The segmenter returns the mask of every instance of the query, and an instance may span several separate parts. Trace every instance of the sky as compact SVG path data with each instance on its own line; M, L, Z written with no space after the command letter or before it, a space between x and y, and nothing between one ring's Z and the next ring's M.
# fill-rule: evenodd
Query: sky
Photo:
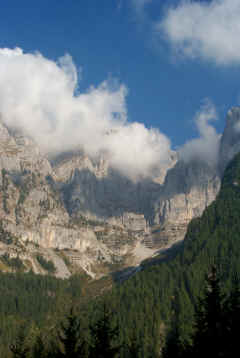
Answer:
M167 164L169 149L178 149L184 158L191 158L196 153L215 163L220 134L223 130L227 111L233 106L240 104L239 76L240 72L240 0L187 1L173 0L56 0L36 2L25 0L10 0L1 3L0 21L0 111L8 124L25 128L46 150L69 149L80 142L86 151L92 155L100 151L108 154L113 166L131 177L154 174L158 166Z

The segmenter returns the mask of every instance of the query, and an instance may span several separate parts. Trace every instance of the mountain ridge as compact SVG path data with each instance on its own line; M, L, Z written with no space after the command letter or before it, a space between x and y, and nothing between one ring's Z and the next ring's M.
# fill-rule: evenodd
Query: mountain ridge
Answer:
M119 268L137 265L144 259L177 242L183 240L190 220L201 215L205 208L215 199L220 187L221 172L228 162L240 148L239 142L240 136L236 127L240 121L240 108L236 107L228 112L226 128L221 139L219 155L219 166L215 167L198 160L187 162L177 158L177 154L172 152L170 164L162 168L162 174L156 178L147 178L141 181L135 182L124 176L109 166L108 161L101 156L93 159L80 150L60 154L48 158L31 139L16 131L10 130L1 121L0 126L0 181L1 187L0 218L3 230L18 238L25 255L18 248L14 255L23 259L26 271L33 268L33 272L48 273L38 266L36 259L38 249L46 260L53 261L56 267L55 276L68 277L74 272L83 270L94 279ZM14 248L1 242L1 249L3 254L13 255Z

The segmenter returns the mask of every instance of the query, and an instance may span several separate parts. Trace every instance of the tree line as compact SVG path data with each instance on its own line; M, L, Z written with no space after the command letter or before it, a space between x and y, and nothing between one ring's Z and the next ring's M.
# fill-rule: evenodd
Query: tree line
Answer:
M75 312L72 306L65 318L55 327L48 331L48 337L41 331L34 335L34 339L31 335L31 331L27 334L23 326L14 341L9 347L12 358L116 358L120 357L133 358L144 357L142 347L133 339L128 343L119 341L119 327L116 323L113 311L112 313L104 302L97 319L87 327L83 325L79 313ZM192 357L199 358L209 354L212 357L235 357L239 342L240 304L240 287L237 278L233 284L233 288L228 295L225 293L215 266L212 266L211 270L206 278L204 292L202 296L197 298L197 304L193 320L190 324L192 325L192 335L186 340L183 339L180 333L178 324L174 329L167 332L162 341L162 347L151 357L156 358L188 358Z
M141 358L155 358L162 354L169 354L167 349L160 353L166 339L168 349L176 350L181 357L193 354L195 343L202 349L200 336L196 334L201 318L204 325L198 297L202 297L205 276L214 263L221 279L221 297L219 306L221 310L221 318L218 324L220 334L227 339L219 340L219 346L224 342L229 342L234 335L234 318L238 319L237 307L238 293L234 292L235 286L233 278L240 273L240 242L239 237L240 225L240 156L239 154L226 169L219 194L216 201L205 210L201 218L194 219L190 224L183 245L169 255L162 256L156 264L146 268L123 283L115 284L101 280L94 283L81 276L75 276L67 280L58 280L50 276L42 277L31 274L0 274L0 356L10 357L9 347L17 336L18 327L23 323L27 325L28 332L25 338L26 344L33 348L41 331L39 345L42 339L45 349L63 345L59 337L52 333L62 331L58 323L64 315L64 307L70 307L73 301L75 311L78 315L89 353L95 339L90 329L100 318L97 313L100 307L98 301L99 292L104 292L102 299L114 314L111 323L120 328L113 341L121 348L118 353L121 358L135 355ZM91 296L85 293L91 288ZM50 345L49 338L54 338ZM226 317L232 317L230 322ZM228 348L222 347L222 352ZM199 321L196 315L198 311Z

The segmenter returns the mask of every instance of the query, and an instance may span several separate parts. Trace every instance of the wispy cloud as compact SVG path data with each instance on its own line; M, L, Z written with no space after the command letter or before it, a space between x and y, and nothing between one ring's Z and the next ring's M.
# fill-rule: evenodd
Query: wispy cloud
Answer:
M197 113L194 120L199 133L199 137L189 141L185 143L185 144L179 151L180 158L186 162L189 162L193 160L200 160L206 162L212 166L216 166L218 162L219 147L220 141L220 135L216 131L216 129L212 126L210 122L218 119L217 112L215 106L208 100L206 100L201 108Z
M176 7L172 7L168 9L163 19L158 23L154 25L156 33L161 36L164 35L166 40L170 43L174 51L179 54L191 58L198 58L212 62L218 65L229 65L240 64L240 8L240 0L213 0L210 2L199 2L187 0L183 0Z

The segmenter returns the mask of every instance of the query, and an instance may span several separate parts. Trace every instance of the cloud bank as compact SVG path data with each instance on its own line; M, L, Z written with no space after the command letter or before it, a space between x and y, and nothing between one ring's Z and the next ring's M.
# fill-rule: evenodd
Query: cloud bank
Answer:
M199 133L199 137L190 141L186 142L184 146L179 150L179 154L180 158L186 162L189 162L193 160L200 160L208 163L209 165L214 167L217 166L219 153L220 137L216 130L210 123L212 121L217 120L217 114L216 109L212 103L207 99L204 104L196 115L195 118L195 123Z
M198 58L212 62L218 65L233 65L240 64L240 20L240 0L213 0L210 2L197 2L188 0L184 0L176 7L172 7L168 9L163 19L157 24L155 24L155 29L161 36L163 34L174 50L181 55L191 58Z
M45 152L52 153L65 151L80 148L84 149L86 153L92 156L102 153L108 158L112 166L131 178L145 177L151 175L169 161L170 140L156 129L147 129L143 124L128 122L127 117L126 100L127 90L124 85L113 85L106 80L97 87L93 86L83 93L78 86L78 73L70 55L66 55L55 62L44 57L39 53L24 53L20 48L10 49L0 49L0 112L5 123L10 127L22 130L34 139Z

